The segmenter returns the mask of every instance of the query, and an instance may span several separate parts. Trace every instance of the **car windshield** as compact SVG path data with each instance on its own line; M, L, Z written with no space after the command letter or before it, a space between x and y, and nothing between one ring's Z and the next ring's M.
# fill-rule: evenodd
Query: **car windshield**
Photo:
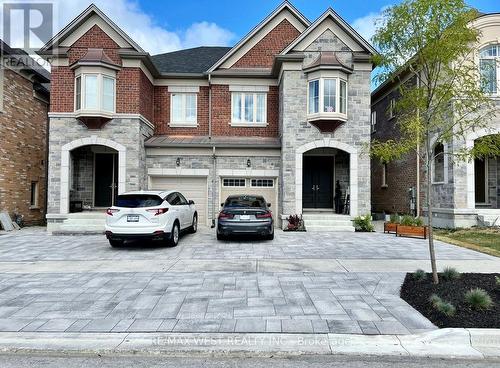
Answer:
M252 207L255 208L266 208L266 203L263 197L251 196L241 196L237 197L227 197L224 207L238 208Z
M131 208L150 207L159 206L163 202L162 198L156 195L136 194L126 194L122 195L119 195L117 199L116 206L118 207Z

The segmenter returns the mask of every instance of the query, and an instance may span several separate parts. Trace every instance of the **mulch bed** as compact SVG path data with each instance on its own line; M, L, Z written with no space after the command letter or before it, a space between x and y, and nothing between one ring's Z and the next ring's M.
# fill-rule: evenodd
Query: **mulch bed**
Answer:
M428 273L426 279L422 281L416 280L411 273L408 273L401 288L401 298L403 299L437 326L441 328L449 327L466 328L500 328L500 287L495 284L495 276L500 276L500 274L491 274L463 273L459 279L453 280L444 280L441 276L439 285L432 284L432 274ZM471 308L465 300L464 296L467 291L473 288L480 288L488 292L494 304L490 310L476 310ZM435 310L429 301L431 294L436 294L445 301L450 302L455 306L456 312L454 316L448 317Z

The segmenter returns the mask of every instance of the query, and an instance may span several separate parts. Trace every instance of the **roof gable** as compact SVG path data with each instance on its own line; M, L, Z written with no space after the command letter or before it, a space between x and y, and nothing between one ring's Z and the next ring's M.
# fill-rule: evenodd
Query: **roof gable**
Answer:
M250 50L259 43L262 39L285 19L296 29L301 33L303 32L310 23L308 19L303 16L300 12L287 1L285 1L278 7L253 29L242 39L225 55L216 63L210 68L209 73L219 68L225 69L230 68Z
M142 53L145 51L110 19L95 5L91 3L91 5L66 26L41 48L41 53L59 47L69 47L72 45L96 25L114 41L118 44L120 48L130 48Z
M352 51L357 52L366 52L371 54L375 54L378 52L344 20L332 9L330 8L316 20L296 39L282 51L281 55L284 55L293 51L304 51L317 39L328 30L329 30L344 44Z

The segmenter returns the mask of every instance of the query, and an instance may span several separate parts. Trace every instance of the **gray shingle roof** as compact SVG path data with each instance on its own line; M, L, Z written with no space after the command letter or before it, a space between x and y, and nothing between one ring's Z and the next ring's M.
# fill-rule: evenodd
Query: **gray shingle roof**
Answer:
M204 73L232 48L228 47L197 47L195 48L176 51L152 56L152 61L160 73Z

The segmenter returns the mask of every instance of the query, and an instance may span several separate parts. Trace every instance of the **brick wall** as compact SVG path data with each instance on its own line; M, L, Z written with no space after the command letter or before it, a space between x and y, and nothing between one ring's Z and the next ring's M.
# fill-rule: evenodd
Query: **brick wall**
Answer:
M208 135L208 87L204 86L201 86L198 94L197 109L197 117L198 127L196 128L169 127L170 117L170 94L167 86L155 86L154 91L154 112L155 134L162 135Z
M98 26L95 25L73 44L68 52L69 60L70 65L78 60L86 54L89 48L102 48L107 55L117 64L121 65L121 59L118 53L120 46L111 38Z
M226 136L250 136L273 137L278 137L279 123L278 86L270 86L267 98L267 127L256 128L248 127L233 127L230 125L231 119L231 93L228 85L212 85L212 129L213 135Z
M235 68L271 68L273 64L275 55L278 54L290 44L300 33L288 20L284 19L260 41L232 66Z
M371 183L372 205L372 210L375 212L396 213L403 214L410 213L409 188L414 187L416 190L417 180L417 157L415 153L410 153L400 160L394 161L387 163L387 187L382 187L383 166L379 159L372 159ZM372 106L372 111L376 111L377 119L377 123L372 138L381 141L389 139L397 139L401 137L400 131L397 124L397 117L390 119L388 115L390 100L398 97L398 91L392 91L376 101ZM420 177L421 189L420 198L421 196L420 207L422 209L424 196L423 190L425 185L425 175L421 169Z
M10 214L16 213L24 215L25 222L29 225L44 222L45 206L45 188L47 104L33 97L33 84L25 78L10 70L4 70L4 111L0 115L0 210L6 210ZM38 208L30 209L31 181L38 181Z

